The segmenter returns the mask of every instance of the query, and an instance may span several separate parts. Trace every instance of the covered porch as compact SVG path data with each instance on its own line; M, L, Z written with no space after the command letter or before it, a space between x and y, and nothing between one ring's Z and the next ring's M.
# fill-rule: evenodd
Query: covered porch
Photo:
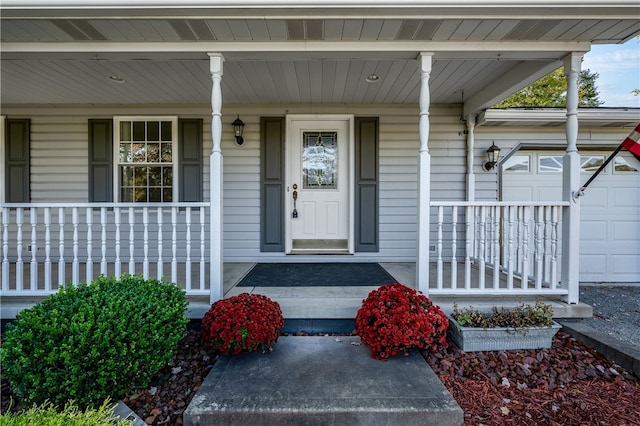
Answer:
M578 304L580 202L572 196L580 186L580 157L578 153L578 80L582 55L595 43L618 43L640 32L635 3L562 5L549 17L546 2L523 2L517 7L488 7L470 1L448 6L430 2L387 3L353 2L337 7L333 1L320 0L302 9L276 2L196 3L164 2L164 6L144 8L106 0L98 7L52 2L42 9L37 1L8 1L2 5L2 194L2 303L47 296L67 282L89 281L100 274L136 273L148 277L164 277L183 286L190 300L208 304L229 294L233 265L258 262L351 261L414 265L405 282L433 298L460 298L461 304L488 298L495 304L535 297L551 298L568 308ZM567 86L562 202L552 203L500 202L497 174L483 166L490 140L475 141L479 115L487 108L563 65ZM339 118L346 146L339 174L347 184L339 202L346 231L334 240L346 242L340 255L295 253L296 186L302 173L289 156L304 121L324 121ZM149 165L168 179L140 185L143 198L130 196L137 183L125 184L129 168ZM290 315L317 315L302 299L316 299L302 292L291 304ZM242 115L246 124L244 136L232 133L232 120ZM171 147L161 162L145 155ZM362 301L361 293L344 298Z

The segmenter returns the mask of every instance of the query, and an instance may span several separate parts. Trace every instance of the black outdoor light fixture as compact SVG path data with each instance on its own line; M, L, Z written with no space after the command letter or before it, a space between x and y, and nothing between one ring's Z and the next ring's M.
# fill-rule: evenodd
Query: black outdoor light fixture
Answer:
M244 127L244 123L241 119L240 121L239 114L236 119L233 121L232 125L234 130L234 134L236 141L237 145L241 146L244 142L244 140L242 136Z
M489 171L495 167L499 160L500 148L495 145L494 141L491 146L486 150L488 161L484 163L483 167L485 171Z

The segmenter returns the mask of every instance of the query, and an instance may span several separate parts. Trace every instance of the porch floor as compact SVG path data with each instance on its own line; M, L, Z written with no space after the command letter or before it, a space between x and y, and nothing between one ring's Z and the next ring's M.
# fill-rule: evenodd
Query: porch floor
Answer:
M256 263L225 263L223 267L223 282L224 296L228 297L245 292L262 294L275 300L280 304L285 320L353 320L364 299L377 286L321 287L237 287L237 285ZM555 318L591 318L593 313L592 307L582 302L573 305L562 302L559 297L487 295L468 295L452 296L430 295L430 299L449 315L455 302L462 308L472 305L476 308L489 311L493 306L515 307L522 303L534 303L537 299L552 305ZM21 310L29 307L38 302L43 297L15 296L2 296L0 312L2 319L12 319ZM380 263L399 283L415 288L416 284L416 263ZM190 319L201 319L210 307L209 296L188 296L189 305L187 314ZM430 276L435 277L435 264L431 264ZM460 270L459 277L463 276Z

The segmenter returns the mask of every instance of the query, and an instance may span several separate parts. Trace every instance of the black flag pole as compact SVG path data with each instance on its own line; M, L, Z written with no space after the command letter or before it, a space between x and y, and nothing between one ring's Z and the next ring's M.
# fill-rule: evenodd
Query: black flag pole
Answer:
M589 185L605 168L616 155L620 152L623 147L622 143L616 149L604 162L596 171L581 187L578 191L574 193L574 200L579 197L584 195L584 191Z

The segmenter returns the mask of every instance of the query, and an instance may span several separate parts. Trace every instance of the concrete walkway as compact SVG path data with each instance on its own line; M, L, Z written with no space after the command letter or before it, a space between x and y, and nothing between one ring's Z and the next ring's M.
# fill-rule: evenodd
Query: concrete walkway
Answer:
M243 353L235 357L225 356L218 360L184 413L184 425L191 425L303 425L462 425L463 412L418 351L412 351L408 357L398 356L384 362L371 358L369 348L361 344L358 336L286 336L281 338L270 353Z

